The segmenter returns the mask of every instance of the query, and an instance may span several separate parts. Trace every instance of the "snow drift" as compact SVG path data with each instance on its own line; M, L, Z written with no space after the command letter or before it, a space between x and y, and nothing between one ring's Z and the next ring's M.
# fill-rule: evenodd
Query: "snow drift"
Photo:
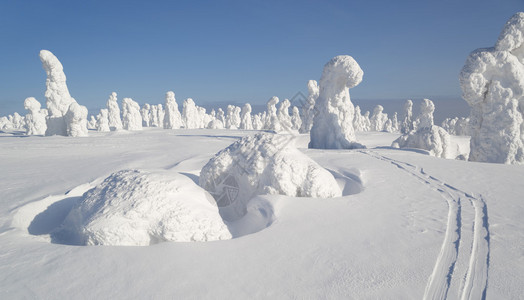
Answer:
M178 173L156 172L151 172L140 170L124 170L115 173L106 178L102 183L85 193L79 201L70 212L59 229L52 234L55 239L67 243L81 245L126 245L143 246L165 241L187 242L192 241L208 241L230 239L231 235L220 217L215 203L211 196L187 177Z
M220 209L221 215L227 220L236 220L245 215L247 204L252 197L263 194L279 194L297 197L311 197L326 198L340 196L341 191L334 177L310 158L291 145L292 141L290 136L266 133L260 133L253 136L247 136L229 146L215 155L201 170L199 184L213 195Z

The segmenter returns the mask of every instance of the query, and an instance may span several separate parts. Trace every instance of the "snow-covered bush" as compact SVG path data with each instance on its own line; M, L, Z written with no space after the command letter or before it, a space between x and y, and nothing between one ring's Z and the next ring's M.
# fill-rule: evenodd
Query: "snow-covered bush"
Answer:
M171 91L166 92L165 109L165 114L163 124L164 129L177 129L183 126L182 122L182 118L180 113L178 109L178 105L175 98L175 93Z
M122 102L122 111L123 119L122 117L123 128L126 130L143 130L142 124L142 120L140 112L140 107L138 103L134 101L130 98L124 98Z
M237 220L245 214L248 201L256 195L265 194L279 194L300 197L313 197L324 198L340 196L341 192L339 186L331 173L321 167L307 156L291 145L290 136L268 133L259 133L253 136L246 136L215 155L201 170L199 184L213 195L218 204L222 216L227 220Z
M198 128L200 123L199 120L198 111L194 102L192 98L188 98L183 102L183 106L182 119L186 129L194 129Z
M109 109L101 109L97 119L96 128L97 131L102 132L106 132L110 131L108 115L109 115L108 110Z
M453 158L454 153L451 148L451 143L449 134L442 128L433 124L433 113L435 108L433 102L428 99L424 99L420 108L420 115L418 118L418 126L416 131L414 130L401 136L391 144L393 147L406 148L415 148L427 150L429 151L430 155L443 158Z
M46 135L60 135L67 136L67 128L64 117L72 103L76 102L74 98L72 98L68 90L66 82L66 76L63 71L63 67L59 60L49 50L41 50L39 56L47 76L46 83L46 89L45 96L47 100L46 104L48 112Z
M387 114L383 112L383 106L379 105L378 105L374 108L372 116L370 118L371 126L371 130L374 131L383 131L385 128L386 123L388 119Z
M315 115L312 128L310 134L311 140L309 144L309 148L332 149L344 149L359 148L363 147L361 144L357 143L353 126L354 111L354 107L350 99L349 89L358 85L362 80L363 72L359 65L351 56L343 55L332 58L325 66L319 84L320 89L318 98L315 104Z
M81 199L73 208L57 231L53 233L54 238L68 243L82 245L112 245L145 246L165 241L177 241L181 242L200 241L208 241L230 239L231 235L219 214L215 203L210 195L187 177L177 173L157 172L150 172L139 170L123 170L110 175L100 184L83 195Z
M77 137L83 137L88 136L87 122L88 110L85 106L82 106L75 102L72 102L67 112L64 117L66 124L66 131L68 136Z
M27 135L44 135L47 127L46 122L46 118L45 114L41 110L41 104L33 97L27 97L24 102L24 108L30 112L25 116L25 126Z
M117 100L117 94L116 92L112 92L106 104L108 111L108 117L110 130L114 131L117 130L123 129L123 125L122 122L120 109Z
M243 107L241 113L241 120L240 129L248 130L252 130L253 128L253 123L252 119L251 114L252 109L250 104L248 103L246 103Z
M299 131L301 133L309 133L313 125L314 114L315 114L314 108L316 100L319 95L319 89L317 81L313 80L309 80L307 85L309 94L307 98L306 103L303 104L302 109L302 124Z
M471 135L469 160L474 161L511 164L524 163L524 16L524 12L519 12L510 18L502 31L494 48L484 48L473 51L468 57L460 74L460 82L463 93L463 97L471 108L470 119L470 131Z

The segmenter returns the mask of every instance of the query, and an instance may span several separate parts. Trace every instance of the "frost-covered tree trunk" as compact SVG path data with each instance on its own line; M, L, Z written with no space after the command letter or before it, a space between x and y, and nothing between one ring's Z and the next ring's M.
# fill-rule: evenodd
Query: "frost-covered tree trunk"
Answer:
M64 117L68 110L71 103L77 102L69 93L66 82L66 76L63 71L63 67L59 60L50 51L44 50L40 50L40 59L47 75L45 96L47 100L46 104L48 111L46 135L60 135L67 136L67 128Z
M88 110L85 106L82 106L75 102L72 102L67 112L64 117L66 124L66 131L68 136L77 137L83 137L88 136L87 122Z
M470 54L460 74L460 82L463 93L463 97L471 108L469 126L471 135L469 160L483 162L518 164L524 163L524 20L524 13L520 12L511 17L503 29L494 48L477 49Z
M185 128L190 129L195 129L199 127L198 112L198 111L194 102L192 98L187 98L183 103L183 107L182 118L184 125L185 123Z
M178 105L175 98L175 93L171 91L166 92L165 109L165 113L163 125L164 129L177 129L183 127L182 121L182 117L178 109Z
M309 144L309 148L332 149L346 149L359 148L363 147L361 144L357 143L353 126L354 111L354 107L350 99L349 89L358 85L362 80L363 72L359 65L351 56L343 55L332 58L325 66L319 84L320 88L319 95L315 105L315 115L313 125L310 134L311 140Z
M109 109L101 109L97 119L96 128L97 131L102 132L106 132L110 131L108 115L109 115L108 110Z
M251 114L252 109L250 104L248 103L246 103L243 107L241 113L241 120L240 129L248 130L252 130L253 128L253 123L252 119Z
M132 131L135 130L142 130L142 120L140 112L140 107L138 103L134 101L130 98L124 98L122 102L123 129Z
M27 135L44 135L47 127L46 122L46 118L45 114L41 110L41 105L34 97L30 97L25 99L24 104L25 109L30 112L25 116L25 126Z
M112 92L106 104L108 110L108 114L109 126L112 131L123 129L123 126L121 117L121 113L117 100L117 94L116 92Z
M313 121L315 113L314 107L317 99L319 95L319 89L317 81L313 80L308 80L308 90L309 94L307 99L302 108L302 124L299 130L300 133L309 133L313 125Z
M150 121L150 117L151 111L150 113L151 108L150 104L146 103L142 106L142 107L140 111L141 112L142 122L143 127L149 127Z

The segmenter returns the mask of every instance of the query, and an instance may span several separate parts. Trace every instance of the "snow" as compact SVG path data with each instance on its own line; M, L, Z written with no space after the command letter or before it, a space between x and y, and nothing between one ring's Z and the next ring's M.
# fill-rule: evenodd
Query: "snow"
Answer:
M27 97L24 102L24 108L30 112L25 116L26 135L44 135L47 127L46 122L46 116L41 110L41 104L33 97Z
M248 103L246 103L243 107L241 113L241 118L240 129L248 130L252 130L253 128L253 123L251 114L252 110L251 105Z
M194 99L188 98L183 102L183 104L182 121L186 128L190 129L194 129L199 128L198 113L198 111L196 105L193 100Z
M66 125L66 131L68 136L75 137L83 137L88 136L87 121L88 111L86 107L82 106L75 102L72 102L67 112L64 117Z
M163 241L187 242L192 241L208 241L230 239L231 235L220 217L219 213L213 198L190 179L184 175L162 171L124 170L110 175L102 183L85 193L73 207L60 227L51 233L52 238L61 243L80 245L113 245L144 246L153 244Z
M401 133L405 134L415 129L414 127L413 112L412 110L413 104L412 100L408 99L405 103L404 108L403 120L401 124Z
M122 102L122 119L123 129L128 130L142 130L143 128L142 124L142 120L140 112L140 107L138 103L134 101L130 98L124 98ZM156 107L155 105L151 107Z
M120 110L117 100L117 94L116 92L112 92L106 104L108 110L108 114L109 126L112 131L123 129L123 126L121 117Z
M258 196L248 203L247 216L233 224L225 222L234 237L229 240L200 243L165 242L146 247L70 246L53 242L49 234L59 226L84 193L98 186L112 174L124 170L147 170L173 172L198 181L202 167L218 152L253 131L201 130L146 128L142 131L92 132L85 138L41 137L30 136L22 138L8 133L0 133L0 284L0 299L38 298L197 298L201 299L262 298L401 299L442 298L476 298L485 291L485 299L519 299L524 293L524 265L521 258L524 245L524 205L522 201L524 170L521 165L488 164L436 158L410 149L393 149L387 146L400 135L383 132L356 132L357 139L368 149L350 150L307 149L309 135L299 135L294 140L297 150L329 171L344 190L343 196L326 199L277 195ZM469 138L450 136L467 149Z
M520 12L514 15L506 24L494 48L477 49L469 55L460 74L460 82L464 98L471 108L470 118L471 150L469 157L471 161L514 164L524 163L524 119L523 115L524 101L524 13Z
M165 109L165 113L163 121L163 129L177 129L183 127L182 119L181 115L178 109L178 105L175 98L175 93L171 91L166 92Z
M101 109L97 119L96 128L96 130L102 132L106 132L110 131L109 123L109 119L108 118L109 114L108 109Z
M264 128L270 130L277 132L282 131L282 127L278 118L276 105L279 103L279 98L275 96L273 96L267 103L267 114L266 118L263 118L266 120Z
M300 133L309 133L313 125L313 121L315 113L314 106L319 94L319 89L318 84L316 80L309 80L307 85L309 94L305 103L303 103L302 110L302 114L303 122L300 128Z
M362 147L356 140L353 125L354 111L354 107L350 99L349 89L358 85L362 80L363 72L359 65L351 56L345 55L333 57L325 66L319 84L320 89L318 98L314 106L315 114L313 124L310 132L311 140L309 147L320 149L349 149Z
M71 104L77 102L70 96L66 81L66 76L63 70L63 66L53 53L47 50L40 50L40 59L47 76L45 96L47 100L46 104L48 112L46 135L48 136L55 135L67 136L67 126L64 120L64 117L68 110Z
M383 131L385 128L386 123L388 119L387 114L383 113L384 108L380 105L378 105L374 107L373 113L370 118L371 130L376 131Z
M201 170L199 184L211 193L216 199L222 216L229 221L237 220L245 215L248 201L256 195L269 194L279 194L300 197L313 197L326 198L340 196L341 192L332 174L304 155L291 145L292 137L267 133L260 133L253 136L246 137L216 154Z

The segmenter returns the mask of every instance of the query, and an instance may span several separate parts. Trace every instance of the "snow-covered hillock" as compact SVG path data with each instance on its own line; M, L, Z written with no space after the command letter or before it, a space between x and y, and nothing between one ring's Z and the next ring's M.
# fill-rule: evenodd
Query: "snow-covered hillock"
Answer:
M187 177L178 173L156 172L151 172L140 170L124 170L115 173L106 178L102 183L85 193L80 200L70 212L59 229L52 234L54 239L65 243L81 245L149 245L164 241L177 241L181 242L198 241L206 241L230 239L231 235L219 214L216 204L210 195Z
M297 197L311 197L326 198L340 196L341 191L333 175L292 145L292 141L290 136L267 133L260 133L253 136L247 136L229 146L218 153L202 168L199 180L199 184L213 195L219 206L221 215L227 220L236 220L245 215L247 204L252 197L263 194L279 194Z

